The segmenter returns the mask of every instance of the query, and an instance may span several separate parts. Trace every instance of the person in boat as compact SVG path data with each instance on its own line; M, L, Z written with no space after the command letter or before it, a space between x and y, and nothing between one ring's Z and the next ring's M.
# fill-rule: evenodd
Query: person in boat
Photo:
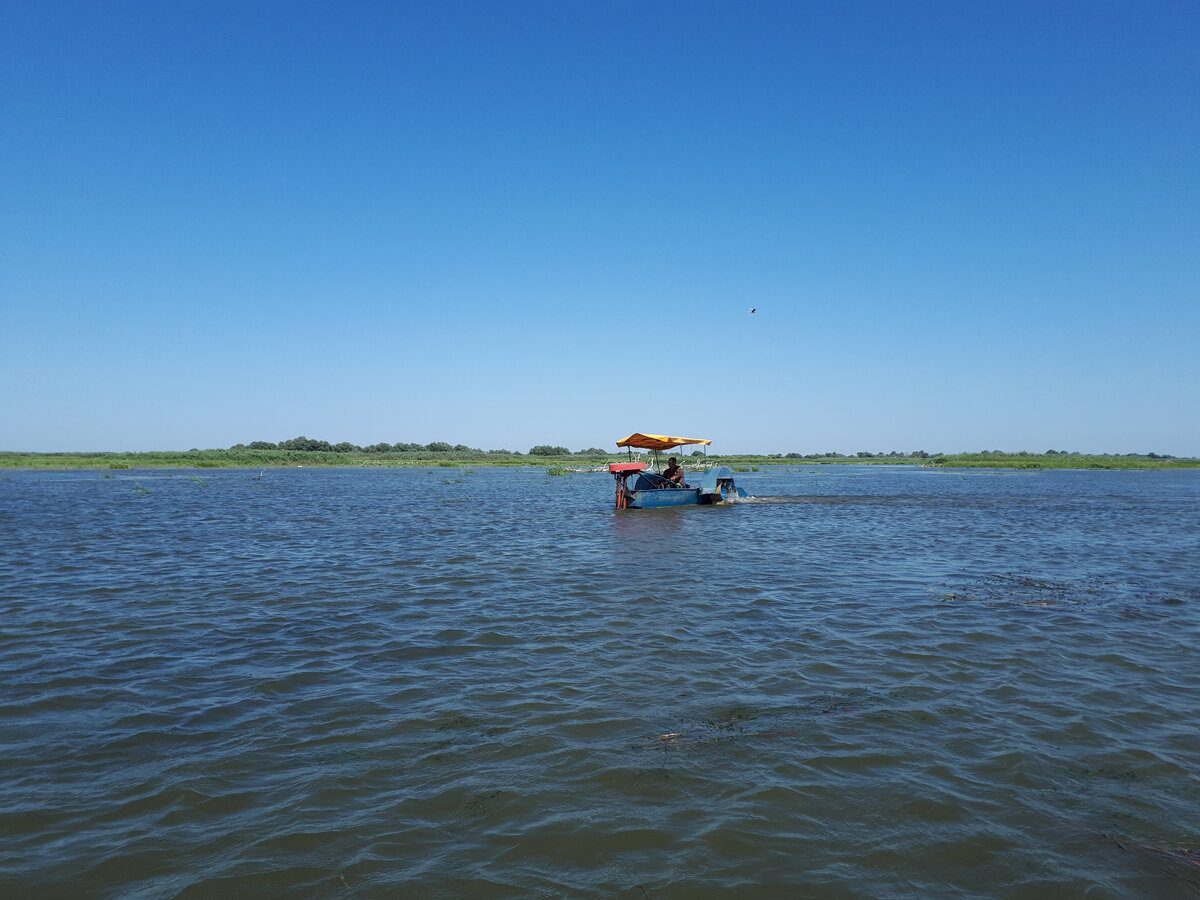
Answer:
M676 457L673 456L668 459L668 466L662 471L662 476L669 481L684 487L684 475L682 467L678 465Z

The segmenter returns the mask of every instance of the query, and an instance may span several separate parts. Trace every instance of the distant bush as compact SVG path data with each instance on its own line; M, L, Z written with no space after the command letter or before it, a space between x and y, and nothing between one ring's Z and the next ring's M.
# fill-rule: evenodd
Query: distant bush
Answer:
M328 452L333 450L332 445L327 441L311 439L304 436L301 436L285 441L279 443L278 449L283 450L292 450L308 452Z
M538 456L556 456L571 455L568 448L560 446L539 445L529 449L529 455Z

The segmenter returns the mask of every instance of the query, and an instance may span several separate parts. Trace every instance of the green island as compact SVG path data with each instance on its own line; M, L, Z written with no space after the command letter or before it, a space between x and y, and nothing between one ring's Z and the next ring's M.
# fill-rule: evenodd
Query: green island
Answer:
M0 451L0 469L121 469L150 467L167 468L262 468L308 466L390 467L545 466L556 474L593 469L627 458L627 453L592 447L574 452L563 446L537 445L525 452L508 450L485 450L442 442L357 445L346 442L335 444L302 436L277 443L257 441L224 449L192 449L185 451L108 452L60 452L40 453ZM892 452L861 452L851 455L838 453L708 454L707 461L737 468L764 465L837 465L841 464L900 465L953 468L1060 469L1153 469L1200 468L1200 457L1183 458L1160 454L1097 454L1051 450L1041 453L988 450L964 453ZM684 464L696 464L706 457L701 450L685 455Z

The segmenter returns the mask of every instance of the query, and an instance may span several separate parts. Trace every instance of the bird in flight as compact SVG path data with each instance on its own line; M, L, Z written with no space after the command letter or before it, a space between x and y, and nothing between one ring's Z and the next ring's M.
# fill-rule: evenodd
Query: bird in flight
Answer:
M756 313L756 309L755 307L751 307L750 309L749 307L749 313L752 314Z

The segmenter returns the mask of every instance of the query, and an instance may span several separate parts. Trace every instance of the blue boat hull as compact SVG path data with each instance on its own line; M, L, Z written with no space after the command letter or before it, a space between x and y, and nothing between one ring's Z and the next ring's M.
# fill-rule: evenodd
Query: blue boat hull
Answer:
M746 496L746 492L734 486L731 471L726 467L718 467L705 472L699 487L686 487L659 488L647 486L658 476L640 476L633 489L627 491L619 507L632 508L657 508L720 503Z
M696 505L700 503L700 494L698 489L659 489L635 490L630 492L630 498L627 504L629 508L651 508Z

